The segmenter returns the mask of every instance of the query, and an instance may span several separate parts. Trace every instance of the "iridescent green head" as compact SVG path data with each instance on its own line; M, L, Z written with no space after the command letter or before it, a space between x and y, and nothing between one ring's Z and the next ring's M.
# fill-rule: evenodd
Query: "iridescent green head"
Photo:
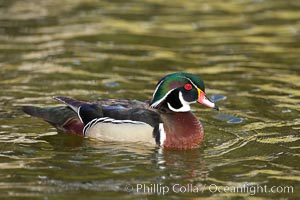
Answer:
M162 107L165 107L172 111L177 112L186 112L190 110L190 104L193 103L198 102L212 108L218 109L218 107L205 96L205 87L203 82L201 78L193 74L181 72L170 74L161 79L158 83L154 92L153 97L151 103L151 107L159 109Z

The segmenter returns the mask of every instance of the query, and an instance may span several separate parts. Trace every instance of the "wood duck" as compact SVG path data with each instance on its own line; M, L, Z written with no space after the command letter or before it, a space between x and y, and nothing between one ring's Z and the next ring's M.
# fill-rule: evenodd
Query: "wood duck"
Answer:
M197 102L211 108L218 110L218 106L206 97L204 83L198 76L189 73L179 72L164 76L157 84L151 101L142 102L144 101L122 99L118 100L104 99L100 99L89 102L77 100L65 97L53 97L68 106L53 107L43 108L31 106L24 106L23 111L30 115L41 118L61 131L87 137L98 139L105 141L113 141L136 142L148 143L171 149L187 149L196 147L200 145L203 139L204 133L202 124L190 110L190 104Z

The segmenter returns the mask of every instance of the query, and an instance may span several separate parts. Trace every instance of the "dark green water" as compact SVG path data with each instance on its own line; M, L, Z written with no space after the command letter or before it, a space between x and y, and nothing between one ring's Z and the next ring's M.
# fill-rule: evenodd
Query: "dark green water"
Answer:
M195 199L205 197L214 199L300 199L300 193L300 55L300 1L263 0L227 1L179 1L146 0L142 1L52 0L0 0L0 199L159 199L164 195L155 193L153 187L170 190L163 197L171 199ZM59 133L45 122L28 116L20 111L20 106L33 104L42 106L59 105L50 97L60 95L83 99L108 98L132 98L144 100L149 99L159 78L173 71L185 71L197 74L203 78L206 84L206 92L219 102L220 112L196 105L192 108L205 126L205 141L201 148L188 151L164 151L133 144L104 143ZM144 184L153 191L148 194L138 188ZM229 191L225 188L244 188L235 192ZM188 191L190 185L194 190Z

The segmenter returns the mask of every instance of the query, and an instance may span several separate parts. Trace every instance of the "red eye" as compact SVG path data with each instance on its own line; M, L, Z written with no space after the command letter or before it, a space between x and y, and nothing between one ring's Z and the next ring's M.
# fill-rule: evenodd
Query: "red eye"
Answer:
M193 88L191 84L188 83L184 85L184 88L187 90L192 90L192 88Z

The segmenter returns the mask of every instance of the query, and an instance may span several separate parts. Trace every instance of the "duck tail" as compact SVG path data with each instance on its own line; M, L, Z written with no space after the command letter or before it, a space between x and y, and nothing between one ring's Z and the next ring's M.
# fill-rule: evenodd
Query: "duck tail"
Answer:
M73 110L68 107L64 106L56 107L48 107L44 108L33 106L24 106L23 105L22 110L29 115L40 118L49 123L61 131L74 134L80 135L84 134L82 132L84 125L80 120L77 115Z

